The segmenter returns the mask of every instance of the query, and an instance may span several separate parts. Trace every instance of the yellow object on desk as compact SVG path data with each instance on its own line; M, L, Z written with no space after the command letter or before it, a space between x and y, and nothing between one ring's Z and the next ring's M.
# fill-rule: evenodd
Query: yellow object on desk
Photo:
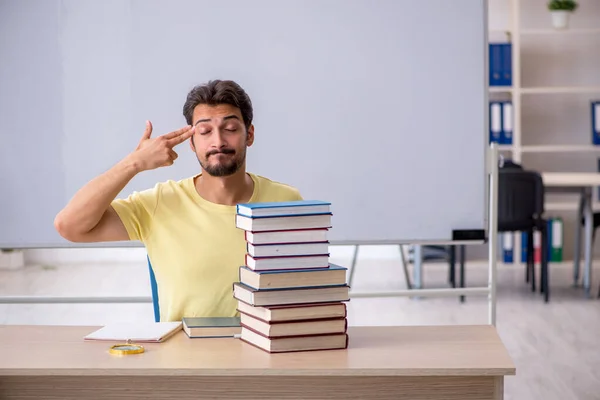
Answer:
M122 355L139 354L144 352L145 350L143 346L134 344L127 343L125 344L120 344L114 345L109 348L109 353L115 355Z

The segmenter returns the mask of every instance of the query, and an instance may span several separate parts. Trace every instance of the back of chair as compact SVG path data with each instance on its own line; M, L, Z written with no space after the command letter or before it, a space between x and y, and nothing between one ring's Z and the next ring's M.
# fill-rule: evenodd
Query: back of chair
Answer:
M542 216L544 212L544 189L542 177L538 172L525 170L513 169L500 169L498 174L499 178L498 185L498 229L501 231L520 230L524 226L530 224L536 219Z
M160 322L160 312L158 295L158 291L157 284L155 276L151 262L147 254L147 260L149 271L150 277L150 281L152 297L154 314L155 318L155 322Z

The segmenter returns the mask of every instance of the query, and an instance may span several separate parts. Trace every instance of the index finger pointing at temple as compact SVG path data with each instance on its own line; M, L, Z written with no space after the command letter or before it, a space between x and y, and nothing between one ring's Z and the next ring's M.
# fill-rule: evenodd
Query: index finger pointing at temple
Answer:
M190 138L194 133L194 129L191 129L175 137L168 140L168 144L172 147L181 143Z
M166 134L163 136L167 139L171 139L179 136L191 130L193 133L193 127L189 125L187 125L187 126L178 130Z

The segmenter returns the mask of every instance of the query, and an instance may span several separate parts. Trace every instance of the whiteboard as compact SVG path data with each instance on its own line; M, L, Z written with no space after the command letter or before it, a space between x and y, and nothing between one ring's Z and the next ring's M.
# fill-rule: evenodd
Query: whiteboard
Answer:
M0 0L0 188L0 248L22 248L79 246L65 241L54 231L53 218L80 187L133 151L149 118L157 135L185 126L181 108L192 86L214 79L235 79L249 94L254 104L256 141L247 153L248 171L298 187L304 198L331 201L333 214L330 236L332 244L412 243L445 242L456 239L455 230L485 230L486 215L487 79L487 28L485 0L463 0L460 7L448 0L285 0L176 1ZM131 181L118 197L154 186L158 181L183 179L199 172L200 166L186 143L175 165L140 174ZM102 243L105 247L124 244Z

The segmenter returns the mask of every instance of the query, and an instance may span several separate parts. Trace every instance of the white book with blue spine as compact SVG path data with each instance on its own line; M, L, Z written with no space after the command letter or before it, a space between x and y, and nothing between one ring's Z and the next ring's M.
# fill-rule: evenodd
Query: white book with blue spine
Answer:
M330 228L332 223L332 214L328 213L322 214L304 214L284 216L272 216L250 217L237 214L235 222L237 227L243 230L252 232L269 231L286 231L311 229Z
M296 200L298 201L278 202L245 203L237 205L237 214L248 217L263 217L286 216L308 215L331 214L330 207L332 203L320 200Z

